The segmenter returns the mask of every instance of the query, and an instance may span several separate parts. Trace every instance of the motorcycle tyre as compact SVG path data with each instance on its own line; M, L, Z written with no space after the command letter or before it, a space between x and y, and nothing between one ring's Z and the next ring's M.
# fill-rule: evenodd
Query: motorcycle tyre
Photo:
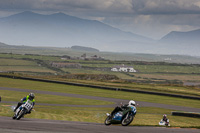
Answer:
M15 119L16 119L16 115L14 114L12 118Z
M23 110L19 110L21 111L19 112L17 117L15 118L18 120L20 120L22 116L23 117L25 113Z
M110 123L111 119L109 115L105 120L104 124L107 126L111 125L111 121ZM110 122L109 120L110 118Z
M134 117L133 115L130 115L131 118L129 122L125 124L123 122L125 119L127 117L124 117L124 119L122 119L121 125L123 126L127 126L133 121Z

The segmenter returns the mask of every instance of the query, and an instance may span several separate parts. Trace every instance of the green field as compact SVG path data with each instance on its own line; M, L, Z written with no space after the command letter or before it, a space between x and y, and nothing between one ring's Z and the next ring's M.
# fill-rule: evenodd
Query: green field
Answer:
M111 102L109 102L97 100L93 100L81 98L66 97L62 96L51 95L45 94L41 94L37 93L34 95L37 95L37 103L41 103L56 104L60 104L77 105L105 105L114 104ZM21 97L22 98L28 94L24 92L13 91L1 90L0 89L0 93L3 97L2 96L2 100L7 101L19 101Z
M113 98L124 99L133 99L137 101L141 101L150 102L167 104L174 105L180 105L188 107L191 107L200 108L200 102L197 100L184 99L171 97L154 95L143 94L137 93L133 93L117 91L112 91L99 89L84 87L75 86L58 84L41 82L32 81L16 79L2 78L0 78L0 86L3 87L19 88L24 89L39 90L57 92L68 93L85 95L96 96Z
M69 55L73 57L79 57L86 53L88 57L89 56L97 55L105 58L105 59L117 61L139 61L158 62L164 62L162 61L173 63L181 63L186 64L184 63L191 64L199 64L199 57L196 57L184 55L162 55L154 54L126 53L121 53L105 52L101 51L99 52L81 51L73 50L69 48L65 48L45 47L36 47L16 46L10 46L8 47L1 47L0 49L0 53L8 53L8 54L11 58L13 54L20 54L25 55L29 54L42 55L52 55L56 56ZM167 58L171 58L171 60L169 61L164 60Z
M53 80L70 82L112 87L148 91L194 96L199 97L200 95L200 86L184 86L183 82L200 82L200 65L190 64L184 64L190 62L198 62L200 58L194 58L186 56L170 56L173 60L173 62L157 62L169 57L167 56L159 56L151 55L133 54L100 53L96 55L104 57L112 60L61 60L61 55L72 55L77 57L83 54L82 52L74 52L67 49L55 49L47 50L44 48L40 48L42 49L28 50L36 53L33 54L39 54L39 52L43 51L44 55L35 55L27 54L26 49L24 54L0 54L0 72L4 75L6 74L16 76L29 77ZM76 94L112 98L141 101L173 105L196 108L200 108L200 100L195 100L154 95L116 91L105 90L93 88L58 84L25 80L6 78L0 77L0 87L4 87L25 89L55 92ZM57 104L61 105L66 104L70 107L35 105L35 110L31 115L27 115L28 118L50 119L57 120L61 120L78 121L103 123L105 119L105 113L112 111L112 108L72 107L69 105L109 105L114 103L108 101L104 101L79 98L54 95L36 93L36 103ZM137 115L131 125L138 125L157 126L163 114L168 114L171 126L186 127L200 127L199 118L193 118L173 116L170 115L172 110L160 108L148 107L140 107L139 105ZM4 90L0 90L0 95L4 101L13 101L17 102L28 93L24 92ZM134 67L138 73L111 72L109 68L122 64ZM58 62L78 63L83 67L79 68L55 68L50 65L53 61ZM11 117L13 113L11 109L12 104L4 104L0 103L0 116L7 116ZM91 79L90 75L98 76L99 75L113 75L119 78L107 80L103 79ZM66 75L77 75L80 77L84 75L88 76L88 79L82 79L66 78ZM152 61L150 63L140 59L148 59ZM97 53L88 53L88 56L93 55ZM61 50L60 54L55 52ZM50 55L46 53L53 53ZM178 64L183 62L183 64Z
M33 61L24 60L20 59L1 59L0 57L0 71L13 71L17 72L15 71L20 72L42 72L46 73L47 72L52 73L56 72L40 65Z
M149 95L145 94L133 93L122 92L116 91L112 91L97 89L85 87L81 87L48 83L32 81L4 78L0 78L0 86L3 87L19 88L24 89L42 90L45 91L57 92L77 94L94 96L105 97L117 98L124 99L133 99L137 101L144 101L157 103L161 103L173 105L181 105L187 107L191 107L200 108L200 100L192 100L179 98L175 98L163 96ZM34 110L31 114L25 117L32 118L60 120L91 122L103 123L106 117L104 113L111 112L113 108L75 107L44 106L38 105L36 104ZM193 127L200 128L199 118L193 118L174 116L170 116L172 110L159 108L149 107L141 107L137 107L138 112L134 120L131 125L138 125L157 126L159 121L162 117L163 114L168 114L170 121L171 126L177 127ZM113 104L110 102L104 102L97 100L92 100L76 98L67 97L51 95L42 94L36 93L36 103L65 104L82 105L104 105ZM19 101L22 97L27 95L27 93L14 91L0 90L0 93L2 97L2 100L9 101L15 101L15 102ZM11 117L13 113L11 109L12 104L0 104L0 116L7 116Z
M96 85L116 87L121 88L136 89L148 91L152 91L169 93L187 95L200 96L200 86L191 87L182 85L186 82L191 82L200 83L200 65L171 63L158 62L122 61L113 61L105 60L101 61L97 60L61 60L59 56L32 55L28 54L23 55L21 54L0 54L0 72L5 72L12 73L23 76L36 76L40 78L45 79L64 81L71 81L81 83L92 84ZM97 79L95 80L89 77L88 79L81 80L81 77L79 80L68 77L68 78L63 77L60 75L66 75L69 74L91 75L92 74L97 75L102 74L107 75L112 75L116 76L120 80L112 79L109 80L105 79ZM112 66L120 65L123 64L130 66L132 66L139 72L135 73L115 72L109 71ZM50 66L53 61L62 62L79 63L83 68L57 68Z

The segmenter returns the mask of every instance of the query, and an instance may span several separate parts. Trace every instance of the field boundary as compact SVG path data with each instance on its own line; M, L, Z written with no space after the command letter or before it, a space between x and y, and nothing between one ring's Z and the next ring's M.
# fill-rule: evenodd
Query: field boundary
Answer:
M149 91L135 90L128 89L122 88L118 88L110 87L102 86L92 85L77 83L68 82L58 81L52 80L42 79L34 78L24 77L12 75L8 75L0 74L0 77L4 77L8 78L19 79L29 80L36 81L46 82L53 83L61 84L72 85L77 86L88 87L100 89L110 90L117 91L131 92L138 93L149 94L158 95L167 96L181 98L192 99L196 100L200 100L200 97L190 96L183 95L173 94L166 93L156 92Z

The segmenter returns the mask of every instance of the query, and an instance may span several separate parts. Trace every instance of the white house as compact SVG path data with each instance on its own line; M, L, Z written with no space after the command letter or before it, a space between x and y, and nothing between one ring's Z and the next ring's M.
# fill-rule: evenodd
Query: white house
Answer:
M111 68L111 71L120 72L136 72L136 71L133 67L129 66L126 66L123 64L119 66L115 66Z

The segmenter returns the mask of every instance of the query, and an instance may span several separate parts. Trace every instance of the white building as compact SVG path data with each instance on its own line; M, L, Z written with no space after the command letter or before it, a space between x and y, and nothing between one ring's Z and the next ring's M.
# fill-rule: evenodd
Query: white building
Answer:
M115 66L111 68L111 71L120 72L136 72L136 71L133 67L129 66L126 66L123 64L119 66Z

